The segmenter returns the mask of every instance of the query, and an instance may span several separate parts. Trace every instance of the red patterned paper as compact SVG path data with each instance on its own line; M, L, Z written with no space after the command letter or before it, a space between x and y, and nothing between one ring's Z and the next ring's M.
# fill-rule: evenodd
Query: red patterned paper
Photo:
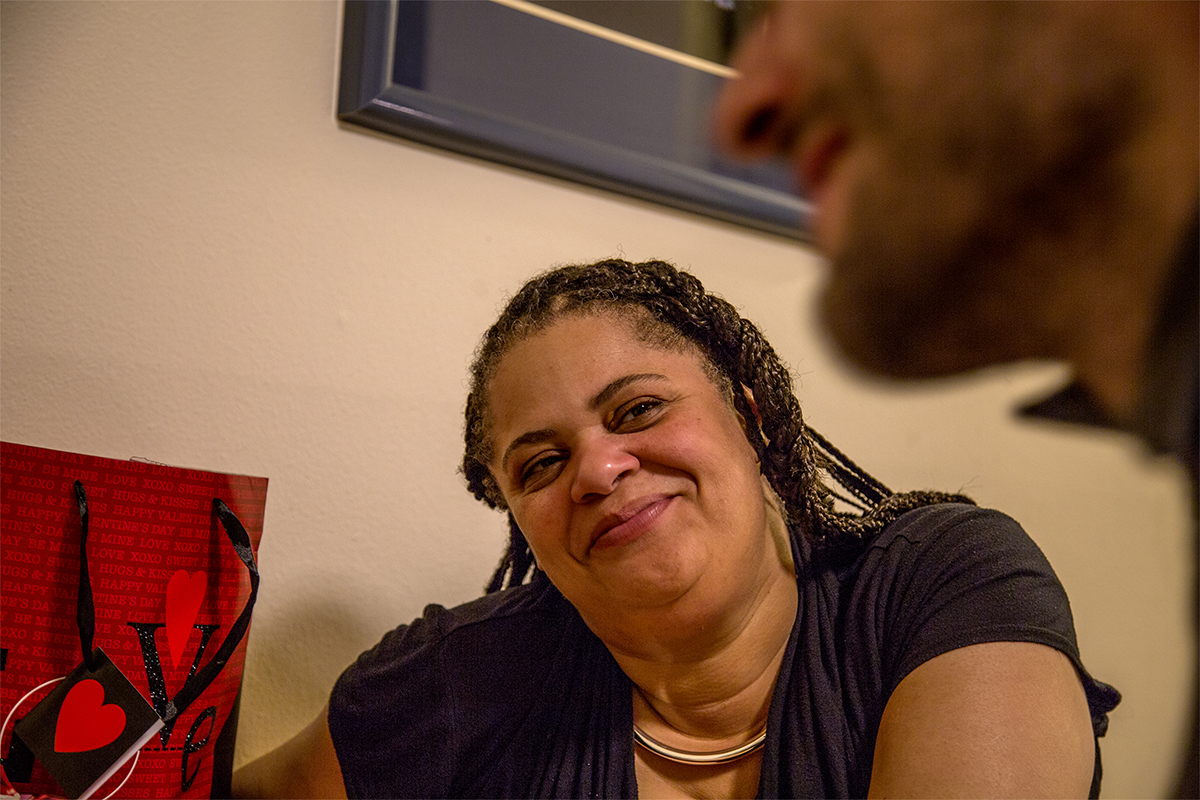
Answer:
M79 479L87 492L90 512L88 551L96 624L94 641L158 710L175 697L191 671L210 661L245 605L250 591L249 575L212 512L212 498L222 499L243 523L256 552L262 532L268 479L103 458L0 442L0 649L0 718L5 718L32 688L71 672L82 660L76 613L79 567L79 521L72 484ZM246 642L244 638L217 679L169 726L142 748L136 769L119 794L123 797L209 797L215 745L231 714L241 680ZM13 783L21 792L59 794L58 787L38 764L27 782ZM13 718L19 718L51 690L46 687L23 701ZM0 752L9 753L12 721L0 735ZM123 769L96 796L103 797L127 771Z

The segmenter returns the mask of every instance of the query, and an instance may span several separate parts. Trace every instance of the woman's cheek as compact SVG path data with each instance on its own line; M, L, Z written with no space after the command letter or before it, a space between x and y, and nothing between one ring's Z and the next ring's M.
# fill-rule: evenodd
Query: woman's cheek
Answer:
M519 508L514 508L514 516L532 550L539 561L544 560L546 548L550 544L547 540L553 537L550 526L556 515L544 496L539 495L531 498L527 498L519 504Z

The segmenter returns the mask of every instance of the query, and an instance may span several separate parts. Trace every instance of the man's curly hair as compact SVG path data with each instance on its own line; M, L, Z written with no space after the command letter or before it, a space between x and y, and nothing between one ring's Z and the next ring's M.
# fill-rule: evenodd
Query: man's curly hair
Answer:
M807 535L816 546L842 547L878 531L908 509L939 502L971 502L967 497L931 492L893 493L850 461L819 434L804 423L790 373L758 329L728 302L706 291L698 279L661 260L636 263L611 258L593 264L558 267L535 277L521 288L483 338L474 356L465 415L463 472L471 493L491 507L507 510L506 503L488 467L492 457L488 420L488 385L504 355L519 342L566 316L585 314L614 314L628 321L639 338L652 345L672 350L697 349L707 372L745 420L758 420L761 431L746 434L760 461L762 473L779 496L791 535ZM526 581L535 561L522 532L509 512L510 545L486 589L491 592ZM835 510L834 498L842 499L858 511ZM846 494L835 492L830 483L839 486Z

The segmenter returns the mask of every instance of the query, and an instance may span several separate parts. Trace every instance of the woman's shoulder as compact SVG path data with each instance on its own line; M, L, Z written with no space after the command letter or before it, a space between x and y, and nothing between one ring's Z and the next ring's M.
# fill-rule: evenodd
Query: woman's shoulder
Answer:
M1039 594L1061 613L1067 598L1050 563L1036 543L1015 519L999 511L962 503L937 503L907 511L864 542L856 557L839 572L843 587L859 595L887 596L893 604L906 598L918 607L936 598L940 601L952 599L955 604L967 603L972 597L986 595L993 602L998 594L1011 597L1014 586L1028 590L1038 586ZM997 591L982 591L986 586Z
M840 572L839 581L848 614L870 621L871 635L894 667L893 680L897 680L918 664L937 654L965 645L989 641L1029 641L1049 645L1079 661L1069 600L1054 570L1040 548L1015 520L999 511L958 503L941 503L906 512L865 543L858 557Z
M399 662L408 662L416 659L435 658L440 662L457 651L479 654L481 648L498 648L522 652L537 644L534 640L549 634L561 636L565 629L570 629L569 620L575 611L548 580L536 581L489 594L456 606L448 607L438 604L427 604L421 616L390 631L372 648L362 654L354 666L360 669L371 669L373 665L394 670Z
M344 672L334 687L329 704L329 727L348 787L361 796L398 797L464 796L526 796L530 791L485 789L500 764L527 763L520 753L535 752L555 720L590 718L570 696L572 688L602 684L617 668L568 602L544 579L502 591L453 607L428 605L421 617L391 631Z
M464 743L479 743L505 727L513 709L534 703L547 670L541 667L547 652L554 652L554 636L570 636L556 591L537 582L484 596L458 606L427 605L423 615L388 632L343 672L333 687L329 705L329 726L348 785L368 796L439 796L459 776L441 773L465 769ZM403 791L388 783L386 790L373 782L385 775L410 771L411 761L425 758L431 775L437 771L436 789L422 784L403 784ZM437 765L452 764L456 767L434 770L429 748L437 752Z
M905 539L911 542L933 541L947 534L992 537L1009 537L1028 538L1017 521L1003 512L963 502L940 502L918 507L902 514L882 529L869 543L874 547L885 547L897 539Z
M957 502L946 502L922 506L902 514L864 542L857 561L860 570L865 562L900 569L928 566L940 569L937 565L946 563L973 564L983 568L1002 566L994 560L1027 566L1034 564L1040 570L1053 571L1039 547L1016 520L1000 511Z
M570 606L551 583L540 574L532 582L489 593L459 605L448 608L439 604L430 604L425 607L422 617L412 624L434 624L442 634L449 634L459 630L479 626L518 623L531 616L551 616L563 613Z

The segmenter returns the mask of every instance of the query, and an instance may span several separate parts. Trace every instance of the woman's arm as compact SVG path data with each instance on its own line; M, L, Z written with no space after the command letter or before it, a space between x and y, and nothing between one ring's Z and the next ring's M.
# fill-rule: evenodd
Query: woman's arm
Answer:
M1095 761L1095 745L1090 716L1081 680L1071 661L1059 651L1037 643L997 642L968 646L939 655L916 668L901 681L887 703L876 738L870 797L1088 797Z
M237 770L233 776L232 791L235 798L347 798L341 771L328 726L327 706L312 723L285 744Z

